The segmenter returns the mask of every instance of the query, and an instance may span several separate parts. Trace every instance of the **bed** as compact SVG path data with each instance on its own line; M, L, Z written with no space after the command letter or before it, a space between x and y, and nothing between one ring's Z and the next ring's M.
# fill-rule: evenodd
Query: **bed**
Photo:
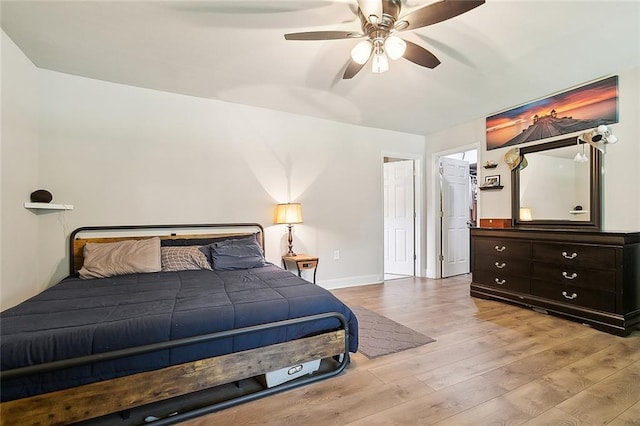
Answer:
M340 374L349 362L349 353L357 350L357 319L350 309L326 290L264 260L264 232L259 224L216 224L212 225L188 225L85 227L77 229L70 236L70 277L0 315L2 378L1 424L69 424L120 411L123 417L132 408L265 374L292 375L296 380L277 380L278 386L265 386L262 390L157 420L154 424L174 423L274 393ZM304 369L322 359L336 360L329 370L309 375Z

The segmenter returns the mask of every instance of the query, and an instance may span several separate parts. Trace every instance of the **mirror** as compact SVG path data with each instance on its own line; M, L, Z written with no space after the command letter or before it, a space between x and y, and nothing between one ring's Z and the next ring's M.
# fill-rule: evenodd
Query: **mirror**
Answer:
M525 168L516 167L512 172L512 225L518 227L542 226L560 228L601 229L601 152L588 144L583 143L577 144L576 137L552 142L520 148L520 155L527 159ZM584 154L586 161L574 161L578 154Z

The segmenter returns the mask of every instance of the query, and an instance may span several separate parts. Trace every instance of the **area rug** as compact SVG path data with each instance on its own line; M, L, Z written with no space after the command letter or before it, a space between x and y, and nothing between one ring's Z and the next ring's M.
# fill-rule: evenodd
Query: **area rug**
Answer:
M397 352L421 346L428 343L434 342L435 340L381 315L358 306L350 306L358 320L359 336L359 344L358 351L370 359Z

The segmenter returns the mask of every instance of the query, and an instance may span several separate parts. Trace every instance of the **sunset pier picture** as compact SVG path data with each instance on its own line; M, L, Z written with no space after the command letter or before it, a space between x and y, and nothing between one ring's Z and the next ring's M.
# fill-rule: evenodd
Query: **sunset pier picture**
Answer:
M577 132L596 127L603 124L607 125L618 122L618 79L616 75L590 84L555 95L488 117L486 121L486 137L488 150L500 148Z

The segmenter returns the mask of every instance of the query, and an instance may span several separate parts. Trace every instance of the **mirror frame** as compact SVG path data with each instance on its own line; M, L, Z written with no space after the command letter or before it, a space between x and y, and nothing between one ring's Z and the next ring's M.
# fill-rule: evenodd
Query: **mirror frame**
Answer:
M512 183L511 193L512 227L539 227L573 229L601 230L602 208L602 180L601 176L602 158L602 153L597 149L589 144L590 152L590 216L588 221L554 220L541 220L521 221L519 217L520 203L520 171L518 167L511 171ZM521 155L571 146L575 146L577 143L576 137L573 137L551 142L523 147L519 149Z

